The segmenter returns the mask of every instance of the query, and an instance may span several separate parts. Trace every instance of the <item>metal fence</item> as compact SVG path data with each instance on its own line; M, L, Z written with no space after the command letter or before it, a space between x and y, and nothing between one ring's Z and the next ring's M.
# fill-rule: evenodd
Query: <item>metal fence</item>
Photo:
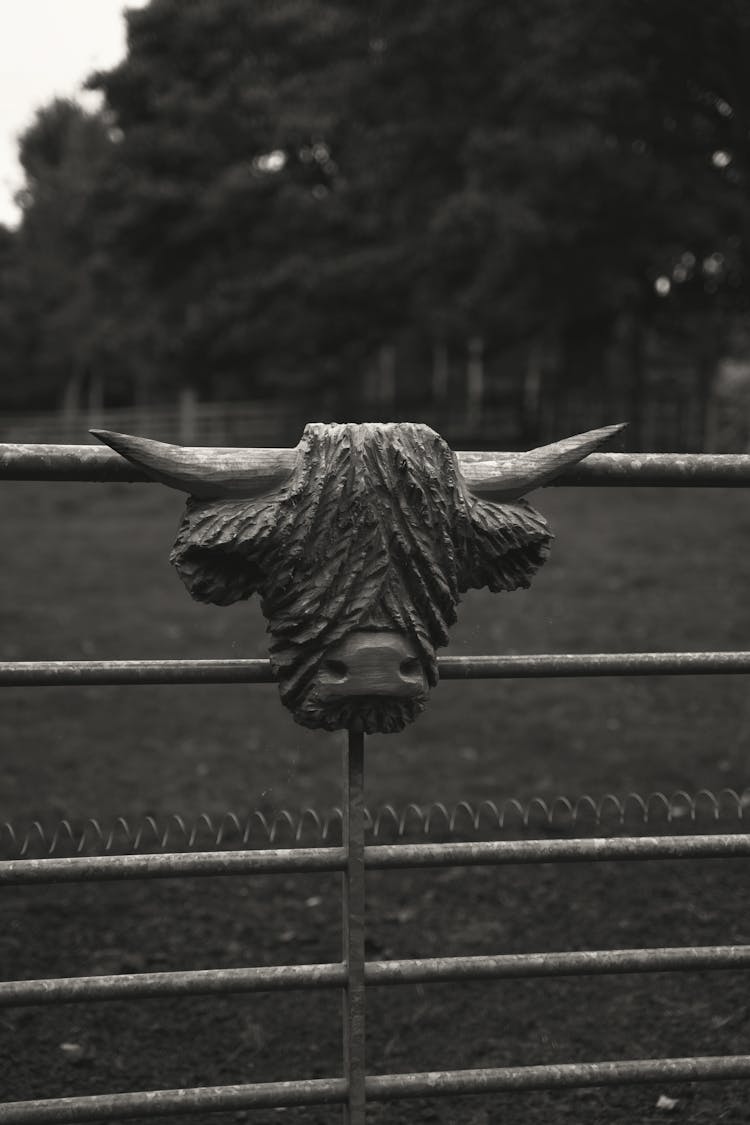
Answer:
M197 402L188 396L175 404L108 408L94 407L85 411L14 413L0 410L0 440L19 444L26 441L77 444L90 427L144 435L156 434L163 440L192 445L281 445L294 440L304 426L305 403L247 402Z
M0 1105L0 1123L27 1123L119 1120L136 1116L293 1106L340 1105L347 1125L364 1123L367 1103L425 1096L566 1088L666 1081L750 1078L750 1055L668 1058L369 1075L366 1070L365 1047L366 996L370 985L742 968L750 968L750 946L680 947L368 961L365 957L365 879L367 870L617 860L750 858L750 833L666 834L558 839L366 843L366 828L373 823L364 801L364 735L351 733L343 752L344 795L340 844L254 849L241 837L239 847L225 847L220 833L211 849L112 853L99 832L100 854L87 854L32 856L9 825L6 834L17 856L0 861L0 884L40 884L196 876L336 872L341 876L343 939L340 961L327 963L0 982L0 1006L235 992L338 989L343 997L342 1075L328 1078L32 1100ZM440 659L440 676L446 679L631 675L682 675L750 672L750 651L565 655L450 657ZM271 682L272 676L266 660L21 662L0 664L0 685L40 685ZM750 486L750 456L593 455L556 483L590 485ZM0 446L0 479L145 480L108 450L86 447ZM701 799L718 816L721 798L700 794L684 803L694 811ZM741 820L745 797L735 793L730 801Z

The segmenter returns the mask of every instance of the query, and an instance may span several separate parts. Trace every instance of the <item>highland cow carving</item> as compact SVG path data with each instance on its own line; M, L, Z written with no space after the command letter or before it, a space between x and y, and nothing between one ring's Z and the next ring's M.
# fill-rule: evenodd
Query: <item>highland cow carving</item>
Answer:
M401 729L424 709L429 689L437 683L436 649L446 644L461 593L473 587L504 591L526 586L547 555L551 534L545 519L521 497L594 450L620 427L597 430L524 455L454 454L438 434L419 424L310 424L296 450L219 450L187 449L97 430L96 435L155 479L191 494L170 559L194 599L225 606L258 592L271 636L270 659L279 681L281 698L299 723L314 728L393 732Z

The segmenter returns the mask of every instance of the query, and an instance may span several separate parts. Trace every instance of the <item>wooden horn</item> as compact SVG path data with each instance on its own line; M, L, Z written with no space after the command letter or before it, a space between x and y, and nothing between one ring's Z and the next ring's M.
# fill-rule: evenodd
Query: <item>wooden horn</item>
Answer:
M589 431L527 452L515 453L473 452L457 452L456 455L464 478L471 491L481 497L495 501L510 501L521 497L552 480L568 467L577 463L623 429L626 424L619 424Z
M142 470L155 481L203 499L254 497L282 486L296 468L297 449L183 447L144 438L92 428L91 433Z

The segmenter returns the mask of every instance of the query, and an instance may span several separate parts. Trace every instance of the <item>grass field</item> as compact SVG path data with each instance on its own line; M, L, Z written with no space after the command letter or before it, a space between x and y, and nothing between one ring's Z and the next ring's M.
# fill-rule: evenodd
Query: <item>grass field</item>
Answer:
M437 686L426 714L403 735L368 739L367 784L370 804L567 796L749 786L750 698L744 677L706 677L446 683ZM270 686L167 688L3 689L0 731L4 770L0 817L23 828L31 819L139 817L336 805L339 799L339 741L295 727ZM742 491L548 490L534 498L557 532L551 558L528 593L466 596L450 653L748 649L750 601L747 597L750 504ZM259 656L265 653L264 623L253 603L222 609L193 604L166 562L183 500L154 486L4 485L3 489L0 660ZM368 882L371 957L750 941L746 862L631 864L372 875ZM707 1053L750 1053L750 1008L743 973L705 974L374 990L369 1013L369 1069L382 1071ZM322 993L307 1001L302 995L7 1010L0 1021L3 1099L337 1074L338 998ZM5 977L336 959L339 938L338 889L332 877L252 882L212 880L6 892L0 952ZM747 1123L747 1089L738 1082L409 1103L372 1109L371 1121L492 1123L562 1121L629 1123L664 1120L655 1102L661 1092L677 1098L679 1121ZM288 1111L289 1122L338 1120L324 1111ZM259 1112L249 1122L277 1121L279 1114Z

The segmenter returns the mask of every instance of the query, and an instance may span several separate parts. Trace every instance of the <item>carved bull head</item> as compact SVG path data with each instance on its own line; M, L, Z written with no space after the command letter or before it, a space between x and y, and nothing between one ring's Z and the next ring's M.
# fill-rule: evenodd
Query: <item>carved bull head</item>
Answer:
M600 429L524 454L453 453L440 435L421 424L309 424L297 449L275 450L184 448L104 431L91 431L154 479L190 494L170 560L196 600L225 606L259 592L271 639L270 656L284 703L302 725L315 728L392 732L400 730L424 709L429 689L437 683L436 649L446 644L461 593L473 587L501 591L525 587L547 556L551 534L545 519L521 498L590 453L621 427Z

